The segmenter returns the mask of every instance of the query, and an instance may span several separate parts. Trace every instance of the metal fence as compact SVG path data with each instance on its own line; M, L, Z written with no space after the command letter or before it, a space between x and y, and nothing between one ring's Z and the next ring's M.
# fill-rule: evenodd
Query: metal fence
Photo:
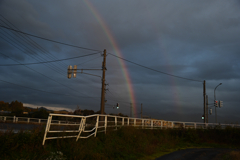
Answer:
M88 138L91 136L97 137L96 136L98 132L105 132L105 135L107 130L117 130L117 128L125 126L132 126L137 127L143 129L153 129L174 128L192 128L197 129L216 128L216 127L224 129L228 126L238 128L240 128L240 125L236 124L228 124L206 123L190 122L168 121L152 119L148 119L134 118L124 117L109 115L102 115L98 114L86 116L71 115L59 114L54 114L50 113L47 122L44 136L42 145L44 145L47 139L70 138L76 138L76 142L80 138ZM71 119L69 119L70 123L66 124L62 123L57 123L53 120L53 117L67 117Z

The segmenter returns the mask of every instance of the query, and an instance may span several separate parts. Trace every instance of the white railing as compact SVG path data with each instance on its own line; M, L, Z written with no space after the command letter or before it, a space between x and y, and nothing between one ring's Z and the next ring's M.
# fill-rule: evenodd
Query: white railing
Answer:
M34 118L24 117L8 116L0 116L0 123L1 121L4 122L8 122L19 123L17 122L24 123L47 123L47 120L49 119L42 119ZM66 121L53 120L53 122L61 124L67 124L72 123L74 122Z
M188 122L168 121L152 119L148 119L134 118L124 117L109 115L102 115L98 114L87 116L70 115L60 114L54 114L50 113L47 122L44 136L42 145L44 145L47 139L70 138L76 138L76 142L80 138L88 138L92 136L96 137L97 132L105 132L106 135L107 128L112 128L115 130L120 127L127 126L132 126L144 129L152 129L175 128L196 128L194 129L203 128L201 129L219 127L223 129L229 126L233 127L240 128L240 125L232 124L226 124L208 123ZM54 123L53 117L67 117L71 118L71 124ZM52 137L46 137L50 134L58 134L56 135L52 135Z

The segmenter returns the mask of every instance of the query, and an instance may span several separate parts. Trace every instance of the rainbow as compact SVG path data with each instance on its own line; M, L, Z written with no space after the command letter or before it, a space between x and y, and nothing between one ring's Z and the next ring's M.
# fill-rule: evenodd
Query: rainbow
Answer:
M104 32L109 41L113 48L117 56L122 57L123 57L122 53L121 53L119 48L115 40L110 31L110 30L106 24L106 23L103 18L102 18L97 10L93 5L93 4L88 1L89 0L84 0L84 1L86 5L94 16L96 20L97 20ZM130 99L131 102L133 107L132 108L132 112L135 117L137 117L137 111L135 98L134 94L134 90L132 84L130 76L128 71L126 65L123 60L119 59L118 60L118 61L122 69L122 73L127 83L127 86Z

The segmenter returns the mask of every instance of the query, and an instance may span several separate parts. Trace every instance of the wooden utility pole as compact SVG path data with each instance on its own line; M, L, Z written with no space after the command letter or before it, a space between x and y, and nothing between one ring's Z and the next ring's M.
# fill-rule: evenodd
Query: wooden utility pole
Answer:
M106 64L106 49L104 49L103 57L102 68L102 72L103 70L102 75L102 84L101 99L101 103L100 114L104 114L105 108L105 84L106 86L105 82L105 78Z
M142 117L142 102L141 104L141 119Z
M204 99L203 103L204 115L204 123L206 123L206 82L204 79L203 88L203 95Z

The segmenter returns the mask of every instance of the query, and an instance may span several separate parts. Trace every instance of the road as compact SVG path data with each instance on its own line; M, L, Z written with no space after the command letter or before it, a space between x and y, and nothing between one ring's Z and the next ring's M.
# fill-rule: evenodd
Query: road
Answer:
M166 155L160 157L155 159L156 160L219 160L223 159L224 154L225 154L228 152L234 150L232 149L228 149L210 148L197 148L193 149L188 149L176 151Z
M13 130L15 133L21 130L29 130L40 127L45 127L45 123L44 125L35 124L31 124L17 123L0 123L0 131Z

